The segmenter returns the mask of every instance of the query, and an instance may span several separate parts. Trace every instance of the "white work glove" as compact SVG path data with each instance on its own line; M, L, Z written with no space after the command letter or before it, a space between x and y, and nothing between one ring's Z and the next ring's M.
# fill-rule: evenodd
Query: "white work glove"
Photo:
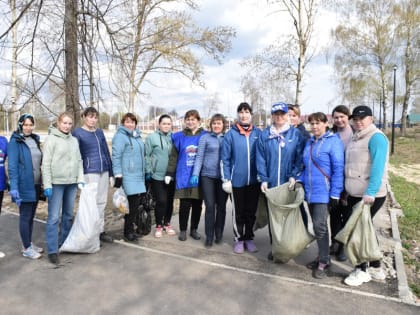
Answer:
M85 184L84 182L80 182L79 184L78 182L78 189L82 190L84 188Z
M268 189L268 183L266 182L262 182L261 185L261 189L262 193L266 193Z
M365 204L372 205L374 203L375 199L376 198L368 195L364 195L363 197L363 201Z
M232 185L231 181L227 181L222 183L222 188L226 193L231 194L232 192Z
M296 182L296 180L292 177L289 178L289 183L288 187L289 191L290 191L294 190Z
M166 185L169 185L170 183L173 179L171 176L165 176L164 181Z
M110 187L114 187L115 181L114 177L109 177L109 183Z

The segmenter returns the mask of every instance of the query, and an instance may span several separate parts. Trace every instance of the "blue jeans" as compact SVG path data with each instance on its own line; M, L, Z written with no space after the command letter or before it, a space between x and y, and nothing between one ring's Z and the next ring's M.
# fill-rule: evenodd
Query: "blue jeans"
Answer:
M51 198L48 201L48 217L46 227L46 238L48 254L57 253L59 248L64 242L70 231L72 223L73 210L77 189L77 184L53 184L53 190ZM61 224L61 233L59 233L58 227L60 216L60 211L62 207Z
M218 178L212 178L204 176L200 176L200 186L202 190L204 198L205 208L206 206L205 215L205 231L207 240L213 241L214 235L216 235L216 239L220 240L222 238L224 229L226 212L226 205L228 194L222 190L222 181Z
M320 203L310 203L309 206L310 213L312 218L316 241L317 241L319 253L319 260L321 263L330 264L329 247L329 242L328 219L329 212L328 209L328 204Z

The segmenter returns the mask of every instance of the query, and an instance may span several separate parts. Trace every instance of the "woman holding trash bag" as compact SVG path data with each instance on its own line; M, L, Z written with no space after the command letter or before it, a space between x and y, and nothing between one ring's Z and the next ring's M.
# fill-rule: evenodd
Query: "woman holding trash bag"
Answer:
M39 198L41 186L41 169L42 153L40 147L40 137L33 133L34 125L34 117L30 114L24 114L19 117L17 130L13 132L8 147L8 152L2 148L2 153L8 153L9 158L8 165L8 171L10 183L10 195L19 208L20 217L19 218L19 230L23 247L22 256L33 259L40 259L43 248L36 246L32 241L32 235L34 218ZM2 162L4 164L4 155Z
M83 112L82 117L83 123L82 127L76 128L72 133L73 136L77 138L83 161L84 175L85 183L97 183L96 193L96 204L100 219L100 233L99 237L102 242L113 242L112 236L104 232L104 213L107 201L108 193L108 188L110 180L113 176L111 158L105 136L102 130L96 127L98 120L99 112L93 107L87 107Z
M50 127L48 136L45 141L43 146L44 152L42 164L42 176L44 188L44 194L48 199L48 215L46 227L46 238L49 262L56 264L59 262L58 251L59 247L63 244L69 233L72 225L73 211L77 188L82 189L84 185L84 181L82 160L77 139L71 135L71 131L73 124L73 115L69 113L65 112L59 115L56 126ZM60 209L61 211L61 230L59 234Z
M167 171L165 178L165 183L168 184L175 179L176 186L175 197L180 199L179 212L179 219L180 233L178 238L181 242L187 240L187 230L190 207L191 210L190 236L198 241L201 237L197 230L200 219L202 207L202 197L197 183L190 184L190 178L194 167L199 141L206 132L200 125L201 118L197 110L188 110L184 116L185 128L181 131L172 134L172 139L173 145L169 159Z
M172 149L172 141L171 136L172 124L172 120L170 116L166 114L159 116L158 125L159 125L158 130L148 136L145 141L146 163L146 181L150 180L153 193L156 199L155 214L155 220L156 224L154 236L158 238L162 237L162 231L171 236L177 234L171 225L171 220L173 212L173 206L175 186L174 181L171 181L167 186L164 181L169 159L169 155Z
M233 212L234 218L233 226L235 243L233 249L234 253L241 254L246 250L250 252L255 252L258 250L253 240L254 235L253 228L256 218L256 214L259 196L259 186L257 180L256 157L256 147L258 138L261 134L261 130L252 124L252 108L248 103L244 102L237 107L238 120L225 135L222 145L221 153L223 190L233 195Z
M330 247L330 254L335 254L338 261L345 261L347 258L345 253L343 244L342 244L334 239L337 234L344 226L345 217L349 217L350 213L347 213L346 199L347 199L345 190L343 191L340 197L339 204L334 209L330 209L330 214L331 236L332 244ZM344 105L338 105L332 110L333 122L333 126L332 131L338 135L343 143L345 150L353 134L353 130L350 124L350 111L348 107Z
M135 232L135 225L143 195L146 193L145 178L145 153L144 144L141 138L140 132L137 128L137 119L135 115L131 113L126 113L121 120L121 124L118 129L112 140L112 161L113 171L115 178L115 183L114 187L118 188L122 186L127 196L129 207L129 213L124 216L124 237L127 241L134 242L138 240L138 236Z
M355 204L362 200L366 204L371 205L370 213L372 219L385 202L387 191L386 185L387 181L388 141L386 137L373 123L373 115L371 109L367 106L358 106L354 108L351 116L354 132L353 136L346 149L345 182L345 188L348 195L347 200L349 214ZM365 262L357 266L344 281L348 286L358 286L364 283L369 282L372 278L378 280L384 280L386 277L381 267L379 259L378 261Z
M199 183L202 190L206 208L205 215L205 230L206 236L205 247L211 247L215 237L215 243L219 244L222 240L225 222L226 210L226 203L228 195L222 188L221 174L220 169L220 149L226 127L226 120L222 114L216 114L211 117L210 124L210 128L211 132L206 134L200 138L197 155L192 175L189 182L194 185Z
M302 152L305 144L305 140L301 132L288 123L288 114L289 108L287 104L282 102L273 103L271 110L272 120L272 125L266 128L259 137L257 146L256 163L258 174L258 179L261 183L260 187L262 192L265 193L267 189L275 187L288 182L290 190L293 190L297 179L303 167L302 162ZM273 259L271 251L268 256L269 261ZM271 242L271 231L269 226L270 240Z
M308 120L311 127L311 131L313 135L306 144L303 155L304 169L300 178L304 186L305 194L305 200L307 201L312 219L319 254L316 260L308 264L308 268L312 269L314 278L321 279L327 277L327 270L330 266L329 245L330 238L329 237L328 225L329 207L334 208L338 203L340 195L343 190L344 176L344 146L338 136L328 129L328 117L323 113L317 112L309 115Z

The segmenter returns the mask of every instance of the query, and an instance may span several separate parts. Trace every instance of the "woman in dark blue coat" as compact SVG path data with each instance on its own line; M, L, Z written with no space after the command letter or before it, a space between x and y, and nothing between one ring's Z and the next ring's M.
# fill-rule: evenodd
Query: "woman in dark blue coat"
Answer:
M38 203L41 186L41 169L42 153L40 147L40 140L38 135L32 133L34 126L34 117L30 114L24 114L19 118L18 125L18 130L12 134L8 148L8 169L10 184L10 193L13 202L15 202L19 208L20 215L19 222L19 226L20 234L23 245L22 256L32 259L40 258L43 249L33 244L32 239L33 221Z

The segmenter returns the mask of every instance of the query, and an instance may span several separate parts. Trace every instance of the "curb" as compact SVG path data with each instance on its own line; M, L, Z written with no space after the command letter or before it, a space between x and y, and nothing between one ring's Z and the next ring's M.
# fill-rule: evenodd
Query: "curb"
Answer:
M395 198L390 186L388 185L389 198L391 202L388 209L390 215L391 223L392 236L395 242L394 251L394 255L395 267L397 275L399 296L402 302L410 304L416 305L412 292L411 292L408 284L402 252L402 244L399 230L397 217L403 216L403 213L401 207Z

